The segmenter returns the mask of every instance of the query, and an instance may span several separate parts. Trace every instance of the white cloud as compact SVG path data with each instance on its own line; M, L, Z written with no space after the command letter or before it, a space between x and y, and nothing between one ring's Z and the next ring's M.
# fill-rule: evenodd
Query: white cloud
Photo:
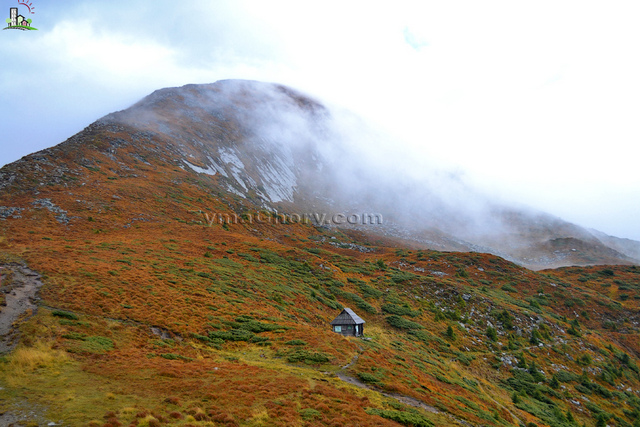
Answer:
M67 21L63 21L54 28L43 47L60 61L74 65L70 67L65 64L57 64L77 75L93 75L98 79L110 82L116 79L129 78L133 76L140 78L144 75L153 78L153 73L148 72L156 67L173 63L174 51L151 41L140 40L130 35L122 34L99 34L92 25L87 22L78 23Z

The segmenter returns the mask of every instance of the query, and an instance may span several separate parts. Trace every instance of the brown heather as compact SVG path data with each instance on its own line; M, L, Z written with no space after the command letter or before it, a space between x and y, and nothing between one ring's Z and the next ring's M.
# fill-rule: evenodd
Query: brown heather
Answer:
M209 176L182 169L171 161L171 153L138 135L136 128L97 126L61 146L28 157L1 170L16 179L0 190L1 205L25 208L20 217L0 221L0 260L23 263L44 277L39 311L20 324L21 343L0 362L0 412L18 412L25 400L45 409L43 416L69 425L152 426L307 426L484 425L593 426L598 425L637 426L640 412L639 338L640 266L569 267L533 272L490 254L440 252L423 249L399 240L361 231L318 228L306 223L205 225L197 210L210 209L231 214L259 209L222 188L219 175ZM343 306L352 307L365 321L365 340L343 337L330 331L329 323ZM32 205L33 199L49 199L66 214L68 224L55 212ZM363 389L336 377L338 372L368 386ZM76 315L76 319L53 315L58 309ZM487 327L496 329L496 341L487 338ZM303 340L304 345L287 345L292 340ZM118 138L131 143L116 146Z

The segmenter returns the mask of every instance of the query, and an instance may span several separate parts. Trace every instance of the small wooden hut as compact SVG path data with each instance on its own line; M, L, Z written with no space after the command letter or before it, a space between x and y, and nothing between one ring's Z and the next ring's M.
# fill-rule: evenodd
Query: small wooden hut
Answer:
M364 323L366 322L362 319L349 308L344 308L340 314L331 322L332 330L337 333L340 333L345 336L355 336L357 337L363 335Z

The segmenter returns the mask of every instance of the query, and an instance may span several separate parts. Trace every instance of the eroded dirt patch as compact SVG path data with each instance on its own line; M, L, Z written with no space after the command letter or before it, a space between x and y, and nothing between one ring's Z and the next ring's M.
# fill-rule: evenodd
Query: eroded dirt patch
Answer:
M62 426L61 422L57 423L49 420L41 414L45 413L45 409L40 406L22 399L19 403L16 403L14 408L5 412L0 409L0 426L15 427L31 425L44 426Z
M4 305L0 306L0 354L7 353L11 351L17 343L18 333L15 323L27 312L35 313L37 306L36 304L38 291L42 285L41 276L37 273L20 264L1 264L0 274L2 282L0 290L4 295Z

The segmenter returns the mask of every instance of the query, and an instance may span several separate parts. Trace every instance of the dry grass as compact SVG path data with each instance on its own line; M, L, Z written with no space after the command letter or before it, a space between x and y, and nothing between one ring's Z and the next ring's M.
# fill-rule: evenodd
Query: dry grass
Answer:
M123 423L132 421L136 412L146 412L146 425L153 425L155 416L184 415L174 422L205 425L186 412L190 407L202 407L211 419L242 420L243 425L300 425L300 408L312 408L322 413L328 425L395 425L364 413L363 407L385 408L387 403L380 393L356 389L317 371L335 371L350 361L360 343L365 350L351 371L375 377L386 391L396 391L448 410L474 424L498 425L492 414L511 419L502 406L519 414L510 401L512 392L503 386L512 374L494 356L523 352L550 376L557 365L580 375L582 368L564 355L578 356L591 347L592 368L602 369L607 363L623 366L605 347L612 345L616 353L638 351L637 317L639 273L629 267L599 267L532 272L487 254L452 254L394 248L392 243L372 238L380 247L368 254L337 248L314 239L322 232L303 224L255 225L257 232L233 223L226 232L218 223L211 228L196 224L202 219L188 211L205 207L226 213L242 203L224 194L216 196L193 181L192 175L150 158L158 171L144 170L145 181L107 175L121 166L104 156L100 168L81 177L86 186L74 187L72 199L46 186L39 197L52 197L58 206L79 217L68 226L74 233L65 232L48 211L25 212L25 218L0 223L0 261L22 256L31 268L45 275L41 295L46 305L78 313L79 320L54 318L42 309L22 326L23 345L0 363L0 374L6 383L65 411L69 421L81 426L113 410ZM265 347L243 342L226 342L218 348L190 338L192 332L202 336L242 315L289 328L284 333L261 332L271 345ZM354 308L367 321L365 332L373 341L358 343L329 332L328 323L338 311L323 304L330 299L325 292L334 293L337 303ZM405 304L421 315L409 319L424 326L422 338L389 326L380 307L395 292L398 306ZM292 366L275 353L292 349L284 343L296 339L306 342L305 350L329 354L333 364L325 367ZM505 309L522 319L516 326L526 332L515 350L506 348L508 331L501 330L494 314ZM533 316L538 316L555 329L543 348L528 348ZM328 284L334 282L346 293L360 295L378 311L366 314ZM165 341L149 334L149 325L160 326L184 336L184 341ZM87 352L85 337L108 338L116 344L103 352ZM582 339L561 332L580 313L580 325L603 335L583 333ZM115 193L123 196L99 214L77 206L76 199L100 206ZM614 407L595 393L589 400L622 417L625 404ZM486 343L487 320L499 327L498 343ZM144 212L147 219L125 229L129 212ZM463 329L455 319L441 317L456 310L470 316ZM384 293L379 297L365 296L355 278ZM10 206L28 206L32 196L13 195ZM624 381L637 390L639 381L627 368ZM121 159L131 170L146 168L125 156ZM444 334L448 326L455 328L456 340L450 340ZM210 189L216 186L215 177L200 177ZM176 395L184 404L165 403L165 398ZM263 262L265 252L283 263ZM576 383L566 383L569 391L577 397ZM552 350L555 338L568 344ZM554 399L564 408L569 402L563 397ZM163 357L163 353L182 357L173 361ZM384 260L385 270L375 267L377 260ZM580 421L592 424L586 412ZM437 278L430 271L446 273ZM460 296L472 295L467 303Z
M366 327L365 332L365 336L371 337L379 344L386 347L392 342L388 329L383 327L379 325L371 325Z
M28 347L19 347L7 357L7 363L0 366L8 381L15 380L18 385L22 377L37 370L47 370L54 371L69 360L69 357L65 351L52 348L52 342L42 340L38 340Z

